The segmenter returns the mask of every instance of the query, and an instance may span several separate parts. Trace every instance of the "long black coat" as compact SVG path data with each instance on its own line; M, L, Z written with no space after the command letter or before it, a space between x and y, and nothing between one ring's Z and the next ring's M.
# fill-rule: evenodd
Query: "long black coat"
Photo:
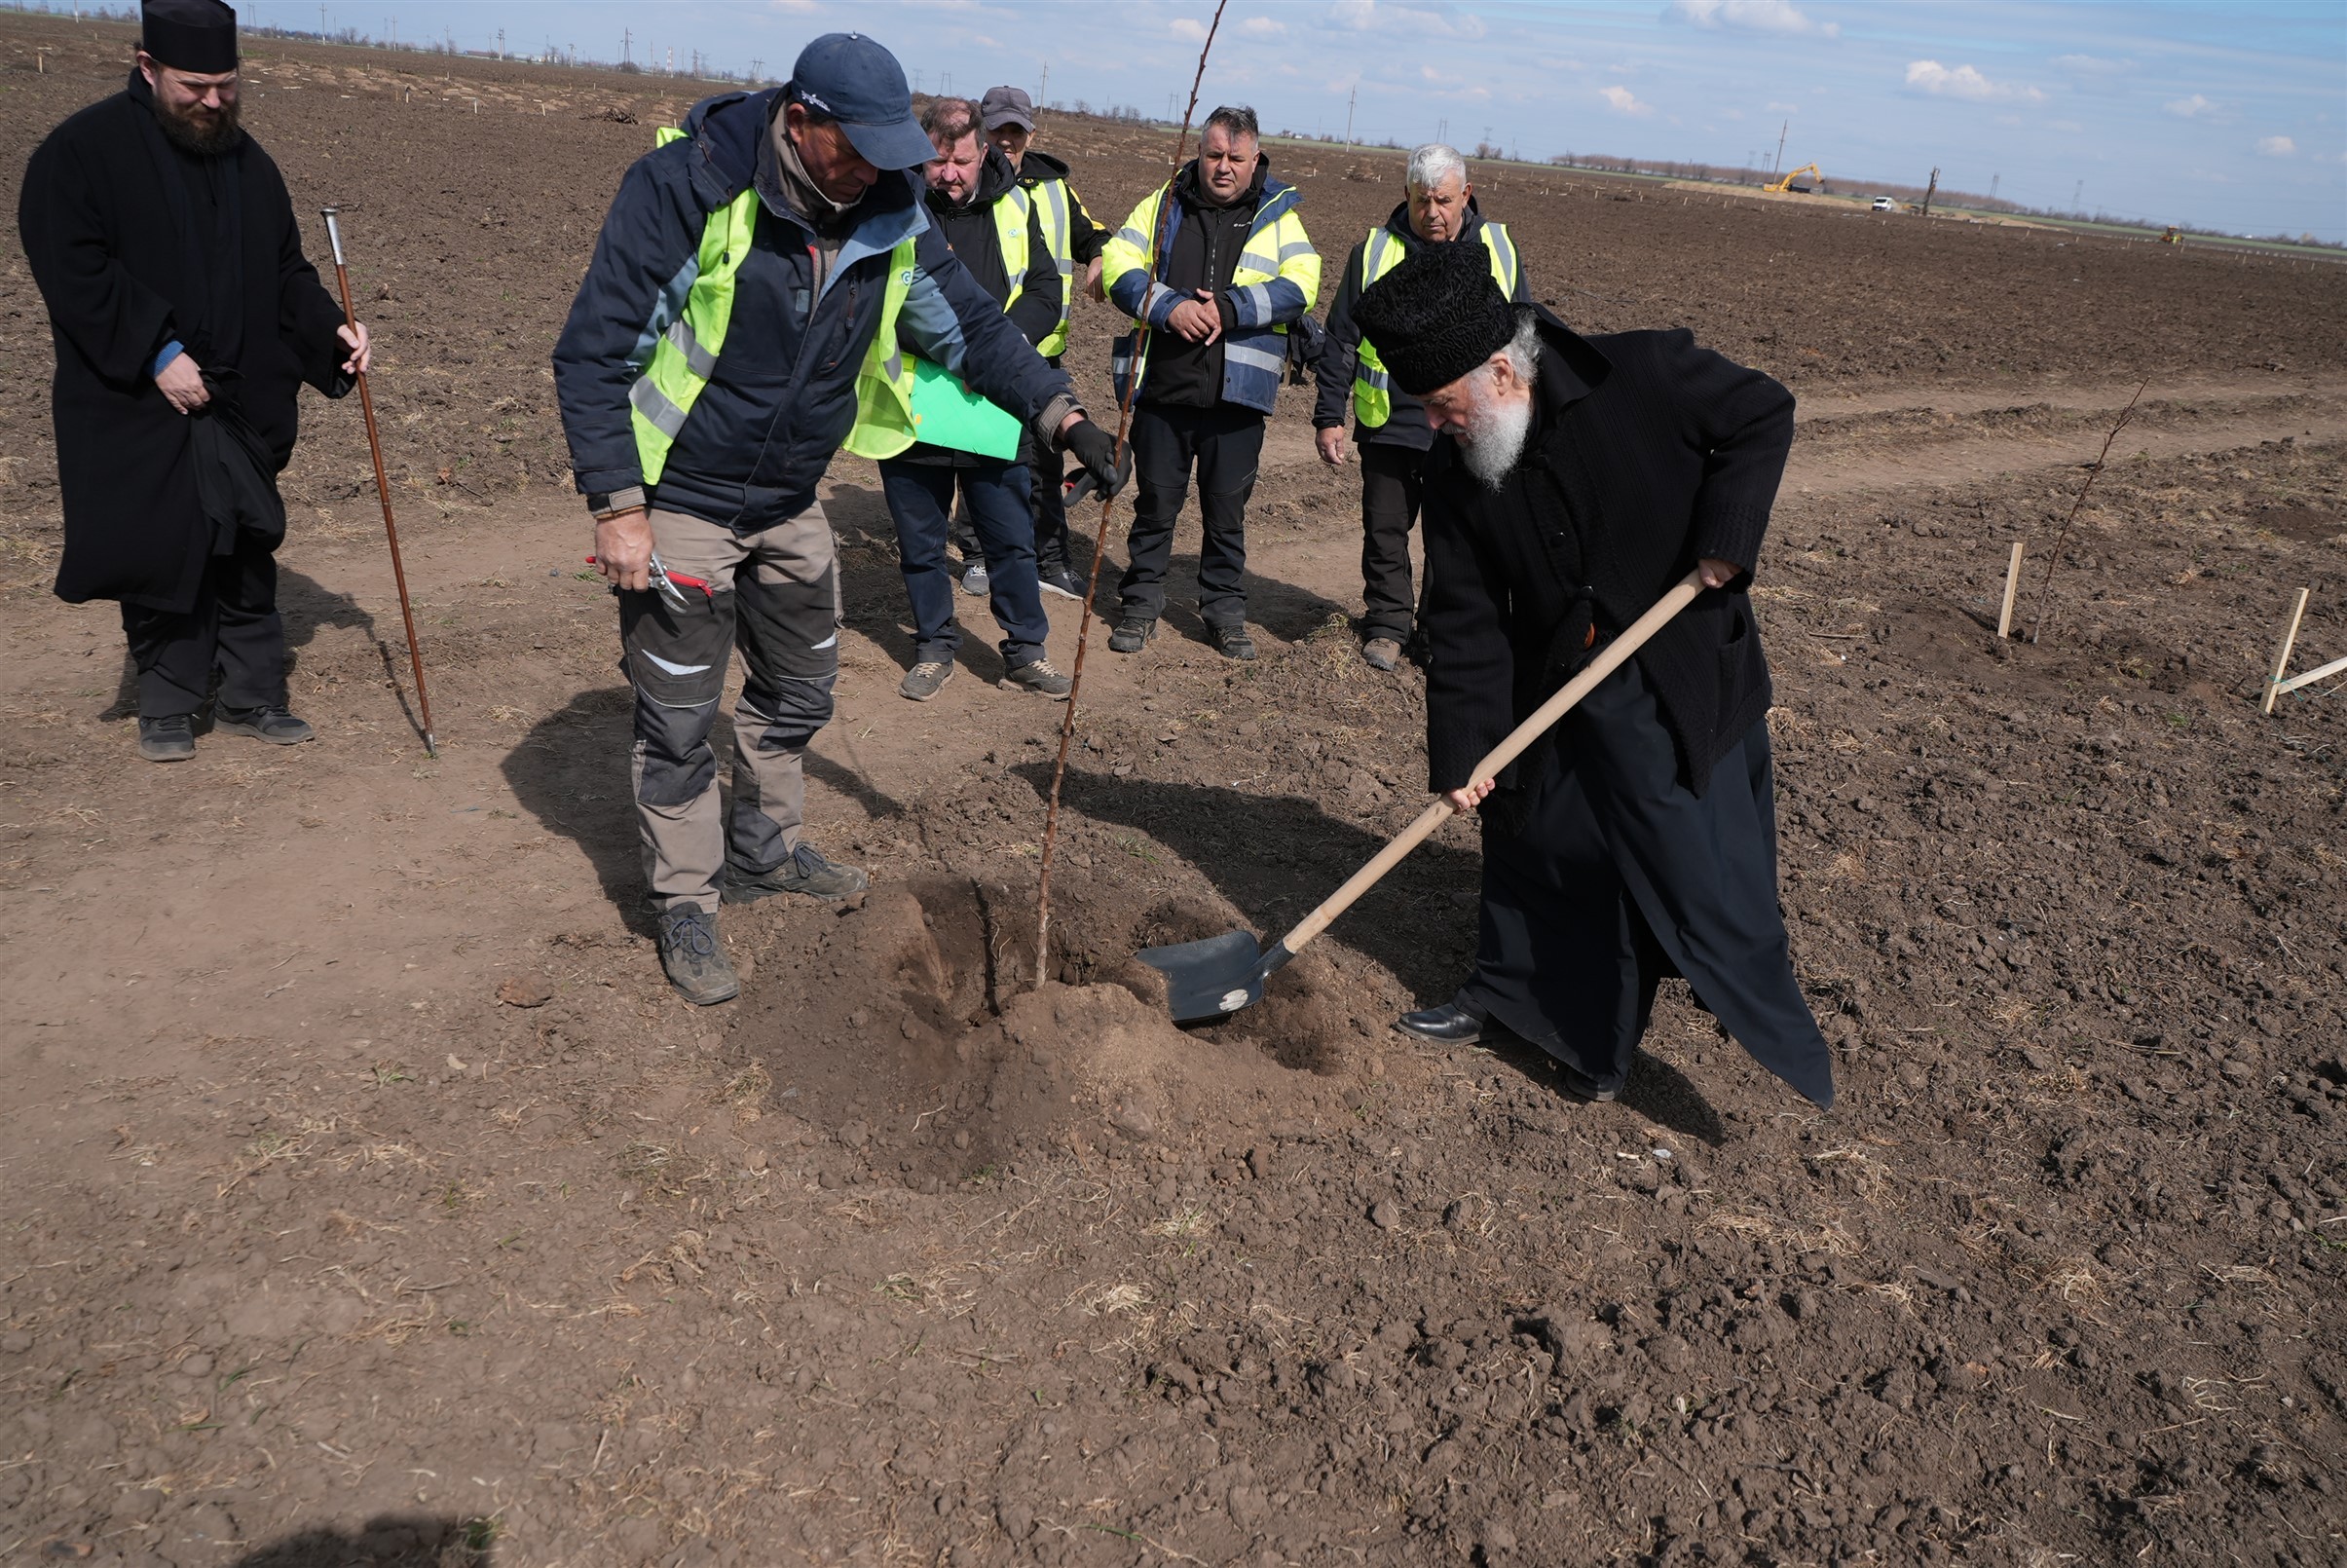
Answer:
M1496 494L1466 469L1451 437L1437 438L1425 474L1430 787L1439 792L1468 784L1476 762L1583 663L1590 629L1601 639L1629 625L1704 557L1729 561L1746 572L1726 589L1704 592L1634 655L1671 737L1684 785L1701 795L1716 762L1767 712L1772 693L1745 592L1793 437L1793 395L1773 379L1696 346L1687 330L1640 331L1583 339L1543 309L1534 427L1518 468ZM1537 748L1502 776L1503 786L1535 784L1549 748Z
M234 370L229 392L281 471L297 439L297 389L305 381L335 397L352 385L339 368L348 352L335 336L343 313L305 258L288 193L277 166L248 135L221 161L240 217L242 317L238 350L226 364L203 357L190 327L207 315L207 263L189 235L189 202L176 153L154 123L149 88L134 71L129 90L74 114L42 142L27 165L19 209L19 236L51 318L56 351L53 407L65 523L65 547L55 591L68 603L110 598L171 612L192 606L211 541L197 493L189 419L174 410L152 380L152 358L173 337L187 343L205 371Z

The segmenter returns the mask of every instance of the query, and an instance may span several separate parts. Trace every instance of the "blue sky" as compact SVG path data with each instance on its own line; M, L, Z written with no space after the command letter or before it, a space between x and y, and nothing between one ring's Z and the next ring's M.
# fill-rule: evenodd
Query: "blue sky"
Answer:
M1206 79L1207 100L1252 101L1268 126L1341 133L1353 94L1355 134L1368 140L1491 139L1529 158L1573 151L1728 164L1770 156L1786 121L1785 167L1817 162L1829 176L1920 183L1935 165L1945 185L2044 205L2217 228L2347 241L2347 6L2335 1L2081 0L2030 6L2003 0L1231 0ZM925 90L976 91L1008 80L1057 99L1134 104L1156 114L1187 84L1212 0L327 0L327 25L409 38L453 36L461 48L492 47L501 26L511 49L575 46L583 56L616 58L628 28L640 62L704 52L719 67L778 74L815 33L853 27L889 44ZM247 19L315 28L317 4L243 0Z

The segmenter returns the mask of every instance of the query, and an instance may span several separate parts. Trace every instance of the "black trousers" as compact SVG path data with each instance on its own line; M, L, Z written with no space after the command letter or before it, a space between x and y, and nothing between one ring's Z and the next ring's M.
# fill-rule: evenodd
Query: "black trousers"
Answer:
M1033 493L1031 500L1035 552L1039 570L1046 572L1070 570L1063 487L1065 480L1063 454L1050 443L1037 441L1031 462Z
M1361 561L1364 608L1360 630L1364 641L1381 637L1406 643L1414 630L1415 603L1409 539L1421 508L1426 452L1397 444L1361 444L1363 540Z
M276 545L247 530L240 530L230 553L210 555L193 607L181 614L124 603L119 607L129 649L137 671L139 716L148 719L194 716L212 695L217 676L217 705L228 709L287 706L285 635L276 602L278 574L273 552Z
M1678 782L1674 748L1634 658L1594 690L1555 730L1555 752L1535 780L1522 830L1504 834L1486 817L1480 939L1476 973L1461 994L1519 1034L1600 1083L1621 1083L1648 1025L1658 985L1672 974L1688 979L1698 1000L1759 1063L1823 1108L1833 1101L1831 1057L1793 972L1777 892L1771 752L1764 720L1719 761L1700 797Z
M1174 526L1195 469L1203 527L1198 578L1201 617L1211 626L1236 627L1245 621L1245 510L1257 477L1266 420L1259 411L1226 403L1206 409L1141 402L1135 408L1132 436L1137 493L1129 538L1129 565L1118 585L1125 612L1155 617L1163 615Z

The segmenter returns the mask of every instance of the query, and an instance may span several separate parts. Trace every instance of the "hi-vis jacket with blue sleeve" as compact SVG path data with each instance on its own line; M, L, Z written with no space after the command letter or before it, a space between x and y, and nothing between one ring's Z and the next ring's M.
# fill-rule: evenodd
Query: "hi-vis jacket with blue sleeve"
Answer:
M1298 194L1294 188L1261 174L1256 207L1230 285L1221 295L1226 321L1222 399L1270 413L1286 361L1285 326L1310 311L1317 297L1321 263L1297 213ZM1167 267L1185 209L1181 200L1167 201L1170 190L1195 188L1197 169L1195 160L1143 201L1103 247L1103 271L1112 302L1129 317L1147 322L1153 336L1166 329L1173 309L1186 297L1167 285ZM1115 344L1113 367L1120 400L1132 369L1130 333ZM1155 276L1149 272L1153 230L1165 224ZM1140 374L1145 388L1148 367L1144 358Z
M651 485L653 504L751 532L803 511L840 445L880 457L911 442L909 350L942 366L1052 439L1051 429L1073 405L1067 377L1042 360L929 224L920 171L886 171L852 211L852 225L818 289L813 229L790 207L762 155L783 89L708 98L624 176L552 358L558 398L578 490L599 496Z

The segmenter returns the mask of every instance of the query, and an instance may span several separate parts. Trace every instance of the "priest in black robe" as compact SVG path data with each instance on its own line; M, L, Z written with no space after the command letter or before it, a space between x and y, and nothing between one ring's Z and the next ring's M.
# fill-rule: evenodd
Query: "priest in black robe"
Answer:
M1426 246L1362 294L1355 318L1401 390L1422 399L1438 436L1425 470L1430 787L1482 816L1484 855L1477 968L1452 1002L1404 1017L1404 1031L1441 1041L1472 1040L1495 1024L1553 1055L1573 1095L1602 1101L1621 1091L1661 980L1676 974L1754 1058L1822 1108L1833 1101L1831 1058L1794 975L1777 893L1769 676L1747 592L1793 433L1793 396L1773 379L1698 347L1684 329L1580 337L1544 309L1510 304L1492 282L1480 246ZM1707 588L1495 781L1474 780L1477 761L1692 570Z
M56 352L53 407L66 537L55 592L69 603L116 599L138 678L140 752L156 762L192 757L197 725L208 708L213 728L286 745L311 738L312 728L289 712L284 633L276 606L275 551L286 524L276 482L296 442L299 385L340 397L367 365L367 330L351 326L304 255L288 193L277 166L240 126L235 12L217 0L145 0L140 47L126 91L76 113L42 141L26 167L19 209L19 235L51 321Z

